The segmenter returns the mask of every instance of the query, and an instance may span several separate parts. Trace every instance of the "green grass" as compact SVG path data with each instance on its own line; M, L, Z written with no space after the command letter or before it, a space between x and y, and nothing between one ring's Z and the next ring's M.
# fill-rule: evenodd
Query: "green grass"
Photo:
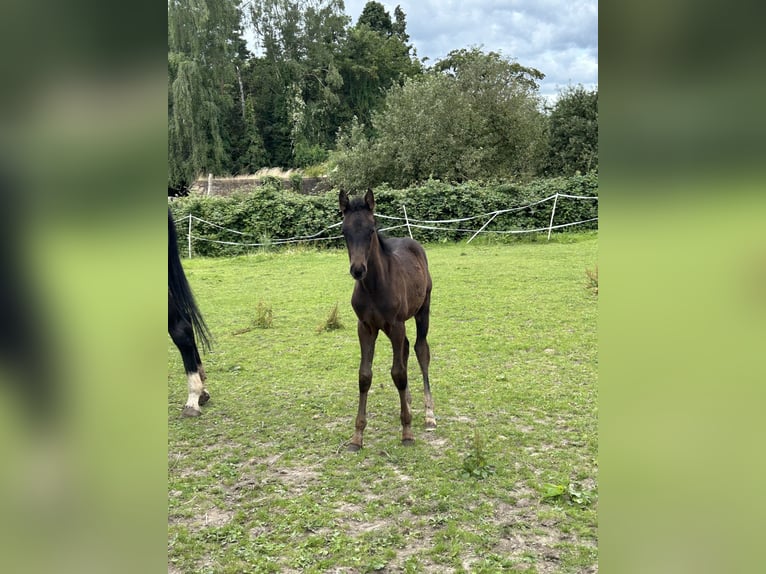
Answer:
M169 502L168 563L170 572L583 572L596 564L597 488L596 326L597 296L586 286L586 270L596 268L596 234L567 234L562 241L426 245L434 284L431 321L431 379L438 429L425 432L421 379L413 353L409 365L416 444L412 447L401 447L398 396L389 375L392 349L382 334L376 349L364 450L346 453L356 414L359 351L350 297L353 286L345 251L301 249L228 258L184 260L188 276L215 339L215 350L204 357L211 399L198 419L179 418L187 394L180 356L168 339L168 482ZM267 301L272 311L271 329L248 329L260 301ZM318 331L337 301L342 329ZM407 328L414 342L414 323Z

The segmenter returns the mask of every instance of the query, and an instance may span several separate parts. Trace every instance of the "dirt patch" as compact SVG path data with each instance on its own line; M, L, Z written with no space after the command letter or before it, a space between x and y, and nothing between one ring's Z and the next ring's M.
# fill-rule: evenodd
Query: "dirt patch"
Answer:
M273 469L271 473L272 479L279 481L285 486L290 496L302 494L309 486L319 480L319 473L309 467L290 467L288 468L281 468Z
M553 518L541 520L538 515L539 505L535 500L535 492L529 489L518 489L510 493L516 500L515 504L500 502L495 505L494 521L500 534L499 539L491 551L497 555L517 560L520 564L528 561L534 564L536 571L540 574L553 573L559 571L563 554L568 546L575 546L596 548L595 542L581 539L571 534L561 532L557 527L557 520ZM589 573L597 572L597 565L585 571Z
M232 511L222 510L216 507L212 507L205 511L195 509L195 516L191 517L176 515L169 515L168 520L168 524L182 524L192 529L215 527L220 527L229 523L233 517L234 513Z
M421 434L422 439L426 442L432 447L434 447L434 454L439 453L445 449L450 444L446 438L441 438L437 433L431 432L425 432Z
M223 510L216 508L211 508L202 517L204 527L219 527L228 523L233 518L233 512Z
M454 417L444 417L443 420L465 424L474 423L475 419L471 417L461 415Z

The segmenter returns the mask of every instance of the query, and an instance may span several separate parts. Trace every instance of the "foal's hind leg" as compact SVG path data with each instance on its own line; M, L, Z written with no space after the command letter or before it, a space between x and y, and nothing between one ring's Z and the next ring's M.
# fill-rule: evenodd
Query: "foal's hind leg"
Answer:
M424 384L425 416L425 425L427 430L431 430L437 427L435 419L433 399L431 394L429 381L430 349L426 338L429 328L430 304L430 292L429 292L423 305L419 311L415 314L415 318L417 334L415 346L415 350L418 362L423 376Z

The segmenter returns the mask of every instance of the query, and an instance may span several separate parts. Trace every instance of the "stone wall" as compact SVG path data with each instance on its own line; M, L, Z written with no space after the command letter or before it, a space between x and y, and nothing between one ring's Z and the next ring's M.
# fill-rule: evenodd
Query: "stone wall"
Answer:
M210 185L210 195L221 195L226 196L238 191L244 192L253 191L263 184L263 179L254 177L235 177L233 178L200 178L189 188L192 193L207 195ZM316 177L314 178L302 178L299 190L295 189L293 181L287 178L280 178L284 189L293 190L305 195L314 195L323 193L331 189L326 177Z

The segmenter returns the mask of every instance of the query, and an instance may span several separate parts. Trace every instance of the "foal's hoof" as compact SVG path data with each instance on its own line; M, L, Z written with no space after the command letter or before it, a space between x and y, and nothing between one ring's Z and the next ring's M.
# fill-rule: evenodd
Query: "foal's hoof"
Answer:
M426 430L429 431L433 430L437 428L437 425L435 420L426 420L425 427Z
M402 446L403 446L407 447L412 446L415 444L415 440L413 439L403 439L402 442Z
M203 390L203 391L199 398L199 405L203 405L207 403L208 402L210 398L210 394L205 390Z
M347 447L347 451L350 452L357 452L361 450L362 446L354 443L349 443Z
M182 412L182 417L197 417L201 416L201 411L192 407L188 406L185 406Z

